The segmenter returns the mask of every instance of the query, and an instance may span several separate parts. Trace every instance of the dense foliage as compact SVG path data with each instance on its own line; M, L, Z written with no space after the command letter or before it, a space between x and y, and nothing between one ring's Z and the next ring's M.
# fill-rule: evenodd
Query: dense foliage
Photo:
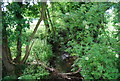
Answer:
M15 62L17 70L19 65L21 72L19 73L15 73L18 79L47 79L52 77L51 73L46 69L47 65L49 67L55 68L62 72L73 72L80 68L83 69L78 73L86 79L119 79L120 77L119 63L120 43L120 24L119 26L120 20L119 21L120 14L120 3L107 3L91 2L87 3L83 2L53 2L44 6L43 3L32 3L34 4L18 2L9 3L6 7L7 11L3 10L3 46L5 42L6 47L8 47L11 52L11 57L8 53L8 57L10 57L13 59L12 62ZM38 19L40 15L43 20L44 24L40 24L39 28L36 28L39 23L33 25L29 24L32 23L32 19ZM4 79L7 79L9 77L9 73L4 74ZM24 56L29 56L25 62L24 60ZM42 62L39 65L38 61ZM111 13L107 12L111 10ZM36 30L37 29L37 33Z
M57 22L58 19L54 21L56 21L57 28L60 27L61 27L60 32L61 30L64 32L62 32L64 36L60 36L59 39L61 39L61 44L63 41L63 45L65 41L69 39L73 39L72 40L67 42L66 48L63 49L68 52L72 55L74 56L78 56L79 58L76 60L74 65L77 65L82 68L81 74L86 78L84 79L105 79L109 78L110 79L114 79L119 77L117 65L117 61L118 57L115 57L118 55L119 51L118 47L119 47L118 43L118 39L116 39L115 35L115 31L110 32L108 29L109 27L107 26L108 20L107 22L108 17L105 17L108 15L105 11L110 8L112 4L110 3L92 3L82 4L81 7L78 3L74 3L75 7L77 5L78 8L74 10L74 9L68 11L64 14L65 13L58 14L54 14L59 16L60 22ZM66 7L65 9L63 8L64 10L62 11L65 11ZM67 2L66 5L68 4ZM63 4L65 4L64 2ZM71 6L70 4L69 6ZM60 13L59 11L58 13ZM65 32L65 36L64 34ZM110 35L111 34L113 35Z

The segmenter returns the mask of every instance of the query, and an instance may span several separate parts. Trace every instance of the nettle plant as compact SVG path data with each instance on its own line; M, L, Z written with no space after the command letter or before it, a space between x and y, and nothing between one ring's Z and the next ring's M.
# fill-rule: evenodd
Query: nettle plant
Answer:
M109 6L109 5L102 3L100 4L104 6L100 6L99 4L100 3L96 4L95 2L95 4L91 6L92 7L88 9L90 10L86 10L86 6L81 6L84 10L80 13L86 12L83 14L87 16L80 16L85 20L82 22L78 23L82 25L80 25L74 24L70 26L71 30L76 31L76 34L72 40L67 43L67 44L69 48L66 49L67 52L71 53L71 55L79 57L75 62L73 66L74 68L73 67L73 71L76 67L74 67L74 66L78 65L77 66L82 68L81 74L86 78L84 79L117 79L120 75L118 71L117 64L118 56L119 58L118 53L116 47L118 47L117 43L117 39L113 36L115 35L113 34L110 35L110 32L106 29L108 28L106 24L108 23L106 20L105 14L104 14L107 9L106 5L107 6ZM75 19L78 20L76 15L71 19ZM76 26L77 28L78 26L77 30L73 29L75 30L71 29ZM78 29L81 29L81 31L78 31ZM90 4L87 6L88 7L90 7L90 5Z
M116 55L116 52L113 50L109 48L111 47L103 44L93 44L92 46L91 44L91 49L89 51L85 52L85 56L84 54L80 59L76 60L76 64L80 67L82 67L82 71L81 72L86 79L117 79L119 75L118 74L118 70L116 66L117 66L117 59L118 59Z
M75 60L74 66L76 65L82 68L81 74L86 78L84 79L117 79L120 75L118 71L117 64L118 56L119 58L116 47L118 47L118 45L116 45L117 41L117 39L109 37L110 40L107 39L109 38L105 36L101 36L99 39L100 43L96 43L92 42L93 38L91 37L87 37L85 38L87 42L83 41L81 41L81 44L77 44L77 42L75 41L71 41L67 44L70 46L73 46L73 48L69 48L65 50L71 53L71 55L79 57L76 61ZM72 68L74 69L77 67Z

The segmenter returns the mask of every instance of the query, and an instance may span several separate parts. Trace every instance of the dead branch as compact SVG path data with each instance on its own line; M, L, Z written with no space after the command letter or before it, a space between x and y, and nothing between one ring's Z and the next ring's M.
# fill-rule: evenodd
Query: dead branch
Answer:
M49 67L42 62L38 59L36 54L34 54L36 62L36 65L39 65L43 67L47 70L50 71L53 76L59 77L65 79L72 80L70 79L76 78L83 79L83 77L75 77L75 74L78 74L81 70L81 69L80 67L77 71L73 72L65 73L60 73L57 69Z

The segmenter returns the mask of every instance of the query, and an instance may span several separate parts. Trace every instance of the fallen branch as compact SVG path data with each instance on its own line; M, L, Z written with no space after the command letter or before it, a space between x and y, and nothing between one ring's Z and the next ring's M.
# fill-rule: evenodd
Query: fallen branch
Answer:
M78 77L75 77L75 74L80 74L78 73L82 70L81 69L80 67L77 71L73 72L65 73L60 73L57 69L53 68L51 68L46 65L38 59L36 54L34 54L36 62L36 64L41 66L44 67L44 68L52 73L52 75L63 79L67 79L70 80L75 78L79 79L83 79L83 77L82 76Z

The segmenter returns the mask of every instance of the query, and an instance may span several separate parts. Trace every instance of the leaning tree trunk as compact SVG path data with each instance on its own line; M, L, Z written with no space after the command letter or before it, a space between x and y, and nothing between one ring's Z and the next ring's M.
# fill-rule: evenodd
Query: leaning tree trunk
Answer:
M42 10L41 11L41 15L34 29L34 30L28 39L27 42L30 43L34 37L34 35L35 35L40 24L43 19L45 12L45 4L43 3L41 3ZM21 61L21 64L25 63L27 59L29 56L31 49L32 44L30 47L30 45L26 45L26 51L25 55Z

